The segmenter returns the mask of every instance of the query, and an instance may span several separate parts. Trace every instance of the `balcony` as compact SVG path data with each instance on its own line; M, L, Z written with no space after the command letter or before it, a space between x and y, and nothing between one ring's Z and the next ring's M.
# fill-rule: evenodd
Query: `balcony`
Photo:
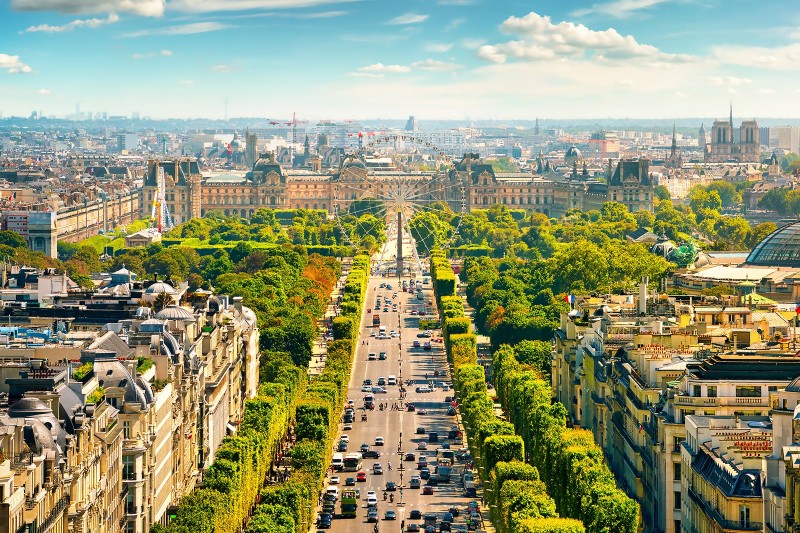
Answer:
M700 407L738 406L755 407L770 407L770 401L768 397L700 397L684 395L676 395L674 399L675 405L683 406Z
M707 516L711 518L718 523L721 528L727 531L763 531L763 524L759 522L745 521L738 521L725 519L722 515L691 488L688 488L688 493L691 499L702 511Z

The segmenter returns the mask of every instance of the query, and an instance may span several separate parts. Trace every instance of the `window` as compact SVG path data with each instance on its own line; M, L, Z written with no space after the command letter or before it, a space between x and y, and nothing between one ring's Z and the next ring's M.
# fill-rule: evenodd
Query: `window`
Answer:
M693 388L693 396L696 397L700 397L701 395L701 386L699 385L694 385Z
M736 397L761 397L761 386L736 386Z
M123 456L123 463L122 476L123 480L135 480L137 476L135 469L135 457L129 455L127 456Z
M681 521L676 519L675 521L674 519L674 530L676 533L680 533L681 531Z
M717 397L717 387L715 386L708 386L707 389L707 396L710 397Z
M131 438L130 421L124 421L123 424L123 434L124 438L129 439Z
M673 465L673 480L678 481L680 481L681 477L681 463L676 461Z
M134 499L135 491L129 490L126 495L125 504L125 510L126 514L136 514L136 505Z
M750 511L749 506L743 504L739 506L739 518L740 526L745 527L750 527Z
M675 503L674 508L679 511L682 507L681 506L681 492L679 491L674 491L674 497Z
M768 386L768 392L773 393L773 392L777 392L778 388L777 386Z

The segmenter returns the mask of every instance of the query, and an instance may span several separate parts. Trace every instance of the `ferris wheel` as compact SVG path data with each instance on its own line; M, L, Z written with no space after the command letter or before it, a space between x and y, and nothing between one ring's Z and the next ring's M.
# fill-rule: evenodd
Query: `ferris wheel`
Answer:
M358 154L351 154L345 162L334 189L333 215L343 236L352 246L382 245L381 256L384 261L397 259L399 269L408 248L413 261L421 267L420 255L429 255L431 248L449 248L457 235L467 208L465 188L453 165L452 159L430 143L412 136L399 134L383 136L364 146L363 151L373 152L393 143L405 143L432 154L433 171L417 172L386 171L370 172ZM397 242L396 250L385 243L393 240Z

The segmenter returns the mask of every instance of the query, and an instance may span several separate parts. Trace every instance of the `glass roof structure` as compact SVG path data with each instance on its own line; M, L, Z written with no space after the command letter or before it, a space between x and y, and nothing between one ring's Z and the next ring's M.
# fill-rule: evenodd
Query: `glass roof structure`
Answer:
M755 247L745 260L747 265L780 267L779 266L800 268L800 220L781 227L766 237L759 243Z

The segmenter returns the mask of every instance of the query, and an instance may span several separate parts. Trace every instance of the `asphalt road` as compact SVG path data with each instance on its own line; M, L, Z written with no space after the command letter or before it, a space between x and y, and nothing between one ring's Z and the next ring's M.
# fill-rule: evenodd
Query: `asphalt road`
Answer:
M348 396L356 405L356 419L350 430L339 430L350 438L347 452L357 452L363 442L381 453L379 459L365 458L362 469L368 473L366 482L355 483L361 497L356 520L339 518L339 501L336 506L337 515L332 523L332 533L372 532L374 525L367 522L366 492L373 489L378 496L379 528L381 532L399 533L403 520L407 526L412 522L422 525L422 520L410 520L411 510L419 510L422 514L435 513L440 517L451 507L457 506L463 513L454 522L454 527L466 525L465 511L471 498L464 497L459 477L465 464L456 460L450 482L433 487L433 495L422 495L422 489L409 489L409 480L413 474L419 474L416 462L403 461L404 453L411 452L428 456L431 473L436 462L436 449L444 442L449 442L454 451L465 445L447 441L448 430L457 422L457 417L448 415L445 397L455 393L438 387L433 393L415 393L417 383L424 382L427 375L430 381L452 385L450 376L434 378L434 371L447 371L446 358L441 343L432 342L432 351L412 347L413 341L419 340L421 344L431 339L419 338L418 318L410 314L411 309L421 305L415 294L402 292L396 276L392 278L373 275L370 280L356 357ZM403 379L407 393L404 401L426 410L427 415L405 410L365 411L363 399L366 393L361 390L364 379L371 379L374 385L381 376L388 378L391 374ZM365 309L373 307L377 296L386 297L398 305L398 312L392 312L390 303L388 312L380 311L381 325L385 325L388 332L395 330L401 334L398 338L378 340L370 336L371 331L377 334L378 328L372 326L372 313ZM399 386L386 386L387 394L374 394L376 403L400 403ZM394 495L394 502L382 499L386 481L393 481L404 490L387 493ZM432 285L423 285L424 300L430 310L434 304ZM345 489L345 478L357 476L355 472L334 472L341 478L340 491ZM368 361L369 352L387 352L386 360ZM384 520L384 512L390 509L397 512L397 521ZM372 475L372 465L380 462L385 472L381 475ZM430 431L439 432L439 443L427 443ZM375 437L384 437L385 445L375 447ZM380 283L390 283L394 289L379 288ZM428 450L417 450L420 442L426 442ZM425 427L425 434L416 434L417 427ZM367 421L361 421L362 412L367 414ZM418 271L416 279L422 278Z

